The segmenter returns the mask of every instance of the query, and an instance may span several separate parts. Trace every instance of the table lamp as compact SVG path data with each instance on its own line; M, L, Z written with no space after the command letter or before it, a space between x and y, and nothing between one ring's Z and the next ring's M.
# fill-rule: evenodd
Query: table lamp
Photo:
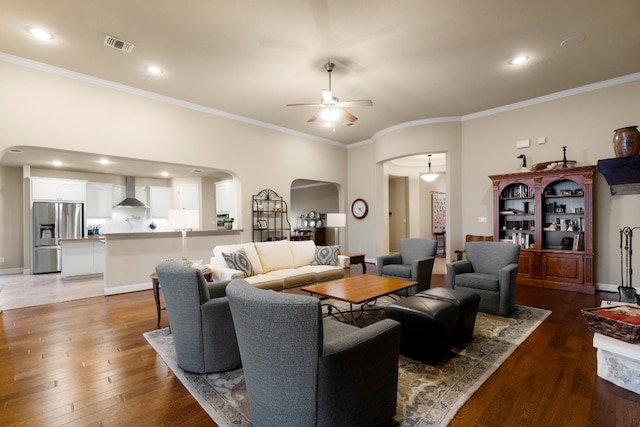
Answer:
M180 230L182 234L182 261L184 265L188 264L186 253L186 236L187 230L199 228L199 211L195 209L170 209L168 213L168 219L169 227L176 230Z
M346 226L346 213L327 213L326 218L326 227L334 227L335 235L335 240L334 244L339 246L339 229Z

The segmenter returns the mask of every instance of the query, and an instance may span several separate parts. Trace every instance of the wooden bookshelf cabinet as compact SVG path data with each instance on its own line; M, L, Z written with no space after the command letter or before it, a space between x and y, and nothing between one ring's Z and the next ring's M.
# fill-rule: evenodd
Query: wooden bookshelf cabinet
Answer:
M595 293L593 273L593 175L597 166L585 166L494 175L488 177L492 180L494 197L494 241L510 241L522 247L519 261L518 284L591 294Z

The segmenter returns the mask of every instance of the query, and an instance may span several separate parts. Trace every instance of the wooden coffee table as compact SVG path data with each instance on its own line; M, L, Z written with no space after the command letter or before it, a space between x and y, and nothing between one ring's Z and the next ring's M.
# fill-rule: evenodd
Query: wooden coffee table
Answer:
M349 303L349 311L341 310L333 304L325 304L328 308L328 315L335 316L333 312L335 310L346 320L357 325L357 321L367 309L371 310L378 298L403 290L416 284L416 282L388 277L377 276L373 275L358 275L319 283L301 287L300 289L314 295L332 298ZM353 306L355 304L360 305L359 309L354 311ZM350 314L350 319L345 315Z

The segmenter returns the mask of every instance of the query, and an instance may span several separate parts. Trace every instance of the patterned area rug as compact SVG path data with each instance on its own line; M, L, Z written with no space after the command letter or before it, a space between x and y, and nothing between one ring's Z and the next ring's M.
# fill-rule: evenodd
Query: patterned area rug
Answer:
M514 314L508 318L481 313L477 317L473 341L464 348L454 348L452 357L435 366L426 365L403 356L399 360L398 406L393 425L398 427L431 426L446 426L453 418L459 409L482 384L542 322L551 312L547 310L522 306L518 306ZM177 366L173 342L169 328L144 333L145 337L170 368L216 423L221 427L234 426L250 426L251 422L242 369L218 374L199 375L186 372ZM382 315L383 311L376 311L368 321L374 320Z

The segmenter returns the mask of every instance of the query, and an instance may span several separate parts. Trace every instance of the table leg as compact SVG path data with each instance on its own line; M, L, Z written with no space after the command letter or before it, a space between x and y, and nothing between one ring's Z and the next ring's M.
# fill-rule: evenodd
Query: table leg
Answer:
M156 306L157 316L157 323L158 327L159 327L161 319L161 311L159 293L159 280L156 278L152 278L153 292Z

